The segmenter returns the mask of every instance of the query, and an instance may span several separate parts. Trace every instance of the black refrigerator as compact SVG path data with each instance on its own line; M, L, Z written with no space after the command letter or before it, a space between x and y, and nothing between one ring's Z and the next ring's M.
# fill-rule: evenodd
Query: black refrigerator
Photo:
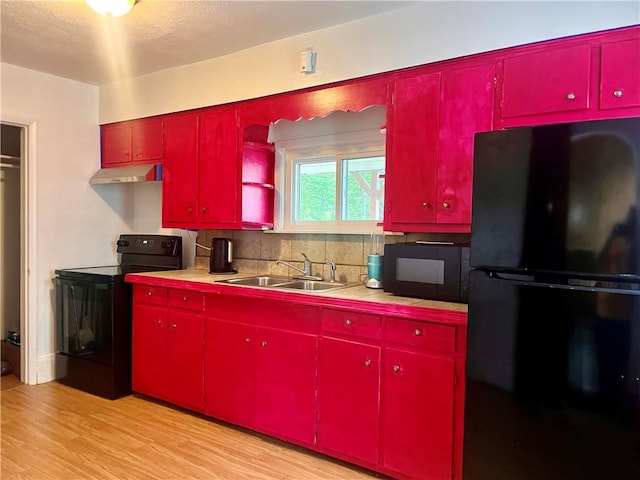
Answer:
M640 479L640 117L514 128L475 135L468 330L465 396L463 475L464 480L604 480Z

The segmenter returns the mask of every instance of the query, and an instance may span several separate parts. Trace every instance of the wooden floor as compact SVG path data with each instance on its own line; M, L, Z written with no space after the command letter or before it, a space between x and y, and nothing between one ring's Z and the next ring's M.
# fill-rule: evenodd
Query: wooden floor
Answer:
M366 479L379 478L375 474L260 435L231 427L137 395L132 395L116 400L106 400L54 382L33 386L21 385L16 377L2 379L0 422L1 441L0 474L2 480L25 479L43 480L128 479L207 479L262 479L314 480L327 479Z

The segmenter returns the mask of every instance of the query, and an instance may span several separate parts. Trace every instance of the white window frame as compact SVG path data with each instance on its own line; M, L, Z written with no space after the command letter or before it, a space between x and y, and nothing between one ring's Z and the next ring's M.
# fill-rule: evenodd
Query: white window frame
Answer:
M274 218L274 232L289 233L327 233L350 234L370 234L380 222L375 220L367 221L341 221L341 194L336 195L336 222L324 222L292 223L293 173L296 162L301 160L314 159L319 162L335 159L337 163L336 168L337 191L341 192L342 160L349 159L383 156L386 158L384 135L377 129L363 131L300 139L281 141L276 146L276 177L275 181L276 195Z

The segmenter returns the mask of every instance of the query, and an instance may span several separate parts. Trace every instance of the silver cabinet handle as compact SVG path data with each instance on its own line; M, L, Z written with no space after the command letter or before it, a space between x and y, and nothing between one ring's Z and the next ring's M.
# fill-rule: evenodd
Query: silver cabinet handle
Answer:
M201 210L202 213L206 213L207 212L207 208L206 207L202 207Z
M422 331L419 329L415 329L414 334L416 336L420 336L422 335Z
M426 209L430 209L431 207L431 206L430 202L423 202L422 205L422 207Z
M352 321L350 319L346 319L348 320L345 320L344 325L348 327L352 325Z
M262 347L266 347L267 346L267 342L266 341L262 341L261 344Z
M401 367L398 365L393 365L392 370L396 373L400 371Z
M371 361L370 359L366 359L364 362L364 366L366 367L370 367L372 362Z
M157 324L160 325L162 325L162 320L158 319L160 320L157 320Z
M177 325L176 324L172 324L169 326L173 329L177 328Z
M152 296L152 292L150 291L148 291L148 295L149 297Z
M613 95L618 98L622 97L623 95L623 90L619 89L613 91Z
M576 97L576 96L573 92L569 92L566 96L566 99L570 100L574 100Z
M445 209L446 209L450 208L450 204L446 201L442 203L442 207Z
M247 337L247 338L244 339L245 343L249 344L250 342L251 344L251 339Z
M187 296L184 296L182 300L186 302L188 300Z

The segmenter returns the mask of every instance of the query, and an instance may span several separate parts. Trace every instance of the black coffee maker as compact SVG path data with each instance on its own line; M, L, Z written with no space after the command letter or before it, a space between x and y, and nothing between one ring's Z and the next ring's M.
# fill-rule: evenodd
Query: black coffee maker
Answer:
M232 267L233 254L232 249L232 240L228 238L223 238L217 237L212 239L210 255L210 273L215 274L227 274L238 273Z

